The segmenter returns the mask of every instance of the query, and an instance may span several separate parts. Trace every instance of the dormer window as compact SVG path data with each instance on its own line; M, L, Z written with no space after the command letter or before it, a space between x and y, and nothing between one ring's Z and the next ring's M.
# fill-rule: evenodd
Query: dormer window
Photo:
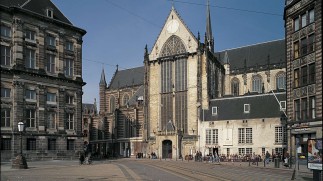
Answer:
M217 115L218 113L218 107L212 107L212 115Z
M244 104L244 113L250 113L250 104Z
M47 9L46 12L47 17L53 18L53 10L51 9Z

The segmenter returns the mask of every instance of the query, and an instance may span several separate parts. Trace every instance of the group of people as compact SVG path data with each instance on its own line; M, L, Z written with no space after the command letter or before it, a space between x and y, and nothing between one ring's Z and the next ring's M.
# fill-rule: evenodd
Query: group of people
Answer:
M151 156L151 159L157 159L157 156L155 152L152 152L150 156Z

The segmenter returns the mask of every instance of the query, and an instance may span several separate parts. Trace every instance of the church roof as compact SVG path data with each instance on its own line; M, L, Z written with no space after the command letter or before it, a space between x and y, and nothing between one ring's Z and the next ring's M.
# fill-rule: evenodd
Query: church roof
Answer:
M204 110L200 117L202 121L204 115L204 121L232 120L253 119L271 118L280 117L284 113L280 109L280 107L273 93L266 93L268 94L263 94L247 96L241 96L237 97L225 98L214 99L210 101L210 110ZM279 101L286 101L286 92L275 93ZM244 113L244 104L250 104L250 113ZM212 107L218 107L218 111L217 115L212 115Z
M286 62L285 55L285 41L283 38L282 40L278 40L247 46L238 48L230 49L219 52L216 53L216 55L222 63L227 63L229 59L230 68L231 70L236 69L243 69L244 67L244 60L246 60L247 67L252 67L266 65L268 64L268 59L269 57L270 64L275 64L284 63Z
M47 9L51 9L53 12L53 19L54 19L67 24L72 25L72 24L56 6L49 0L1 0L0 3L0 5L7 6L5 7L10 7L21 8L22 10L26 10L39 15L46 17L46 11Z
M143 100L144 92L144 87L143 85L139 87L139 88L135 93L129 100L128 102L129 106L131 106L136 105L138 100Z
M143 85L144 81L144 67L136 67L138 68L134 68L122 70L118 70L113 77L108 87L110 90L128 87L130 86L134 86Z

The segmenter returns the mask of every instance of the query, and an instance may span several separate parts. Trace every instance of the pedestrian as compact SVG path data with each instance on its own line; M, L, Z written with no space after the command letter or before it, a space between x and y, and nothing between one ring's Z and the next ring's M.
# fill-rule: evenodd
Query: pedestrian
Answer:
M266 164L269 164L270 155L271 154L267 151L265 155L265 160Z
M256 157L255 152L253 152L252 157L252 163L253 165L256 164Z
M84 162L85 158L83 153L81 153L79 158L80 164L81 166Z

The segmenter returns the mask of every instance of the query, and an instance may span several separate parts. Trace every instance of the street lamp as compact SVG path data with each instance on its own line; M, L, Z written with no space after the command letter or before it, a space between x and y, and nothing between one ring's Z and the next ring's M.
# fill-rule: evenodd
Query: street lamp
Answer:
M27 164L26 159L23 155L22 150L22 134L24 130L24 124L23 122L19 122L18 125L18 130L20 134L20 153L12 163L12 168L19 169L26 169L28 168Z

